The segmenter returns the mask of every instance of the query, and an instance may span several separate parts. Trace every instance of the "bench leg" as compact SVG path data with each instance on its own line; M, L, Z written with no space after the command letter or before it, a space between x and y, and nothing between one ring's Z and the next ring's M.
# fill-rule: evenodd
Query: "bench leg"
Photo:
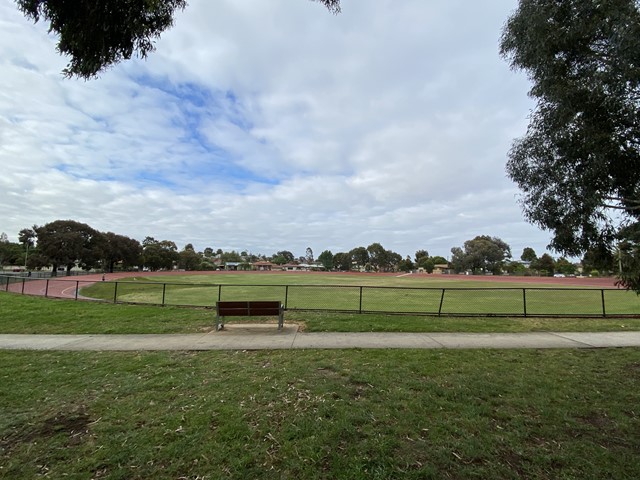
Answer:
M281 310L279 315L278 326L278 330L282 330L284 321L284 313L281 308Z
M215 331L218 331L223 329L224 327L223 321L223 317L222 317L218 315L216 317L216 326Z

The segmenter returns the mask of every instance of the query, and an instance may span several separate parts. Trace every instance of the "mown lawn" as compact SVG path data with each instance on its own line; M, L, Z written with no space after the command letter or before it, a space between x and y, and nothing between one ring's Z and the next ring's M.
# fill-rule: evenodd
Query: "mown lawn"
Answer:
M212 309L168 306L132 305L55 299L29 296L0 292L0 333L59 334L97 334L194 333L208 331L214 329L215 313ZM439 317L403 315L334 313L287 311L285 315L285 323L295 323L308 332L320 331L357 332L361 331L392 332L517 332L540 331L613 331L640 330L640 318L565 318ZM254 317L250 318L234 317L233 322L276 322L275 317Z
M0 478L191 479L423 479L428 478L529 479L640 478L640 354L636 348L607 350L449 351L373 351L149 352L145 353L0 351Z

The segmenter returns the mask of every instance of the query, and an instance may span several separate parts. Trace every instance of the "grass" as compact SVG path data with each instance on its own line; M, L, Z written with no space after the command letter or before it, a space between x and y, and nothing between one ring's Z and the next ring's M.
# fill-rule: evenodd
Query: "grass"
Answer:
M0 292L0 333L65 334L93 334L104 333L114 334L131 333L194 333L213 326L215 314L210 310L173 307L161 307L149 305L127 305L45 298Z
M524 296L526 296L526 309L528 315L601 315L603 311L603 294L601 289L536 285L513 282L508 283L459 279L455 277L439 280L421 277L327 275L237 274L208 276L187 275L142 277L120 282L100 282L82 289L82 294L95 298L111 301L116 297L121 302L175 305L214 306L216 300L256 299L280 300L290 309L312 309L401 313L441 313L449 315L481 314L520 315L524 313ZM640 298L633 292L612 289L603 292L607 314L640 314Z
M52 299L0 292L0 333L25 334L95 334L196 333L213 329L216 314L210 309L164 306L113 304L94 302ZM640 318L582 318L437 317L406 315L362 314L315 312L285 312L285 323L297 323L308 332L330 331L347 332L371 331L382 332L519 332L542 331L613 331L640 330ZM276 322L275 317L241 318L234 318L233 322Z
M0 478L191 479L398 479L483 478L501 479L640 478L640 390L640 358L636 349L604 350L452 351L367 351L161 352L133 353L0 351Z

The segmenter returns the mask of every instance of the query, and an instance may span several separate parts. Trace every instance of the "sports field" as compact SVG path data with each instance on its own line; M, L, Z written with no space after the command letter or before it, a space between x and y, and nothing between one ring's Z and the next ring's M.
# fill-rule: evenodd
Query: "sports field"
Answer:
M526 277L498 277L414 275L299 273L240 273L179 274L173 273L143 276L116 277L81 288L81 294L88 297L120 302L172 305L213 306L217 300L278 300L283 302L288 310L319 310L361 312L420 313L450 315L585 315L591 316L612 315L640 315L640 298L635 293L615 288L613 279Z

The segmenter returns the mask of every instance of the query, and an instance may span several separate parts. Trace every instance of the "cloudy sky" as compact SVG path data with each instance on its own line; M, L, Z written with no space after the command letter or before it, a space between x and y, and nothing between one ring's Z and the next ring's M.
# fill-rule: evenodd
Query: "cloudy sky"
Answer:
M180 249L189 241L199 250L209 247L269 254L288 249L298 257L310 246L316 255L327 248L335 253L376 242L405 256L423 248L433 255L450 256L450 249L479 234L497 236L509 243L516 258L527 245L542 253L550 236L525 222L517 202L518 190L506 177L504 167L511 141L524 133L531 104L525 74L512 72L497 52L502 25L517 4L516 0L473 2L466 0L342 0L342 14L332 15L320 4L302 0L193 0L156 44L157 50L147 59L124 62L91 81L65 79L60 72L68 61L55 52L55 39L43 24L33 24L19 13L13 0L0 0L0 227L15 242L19 229L60 219L71 219L141 240L147 236L175 241Z

